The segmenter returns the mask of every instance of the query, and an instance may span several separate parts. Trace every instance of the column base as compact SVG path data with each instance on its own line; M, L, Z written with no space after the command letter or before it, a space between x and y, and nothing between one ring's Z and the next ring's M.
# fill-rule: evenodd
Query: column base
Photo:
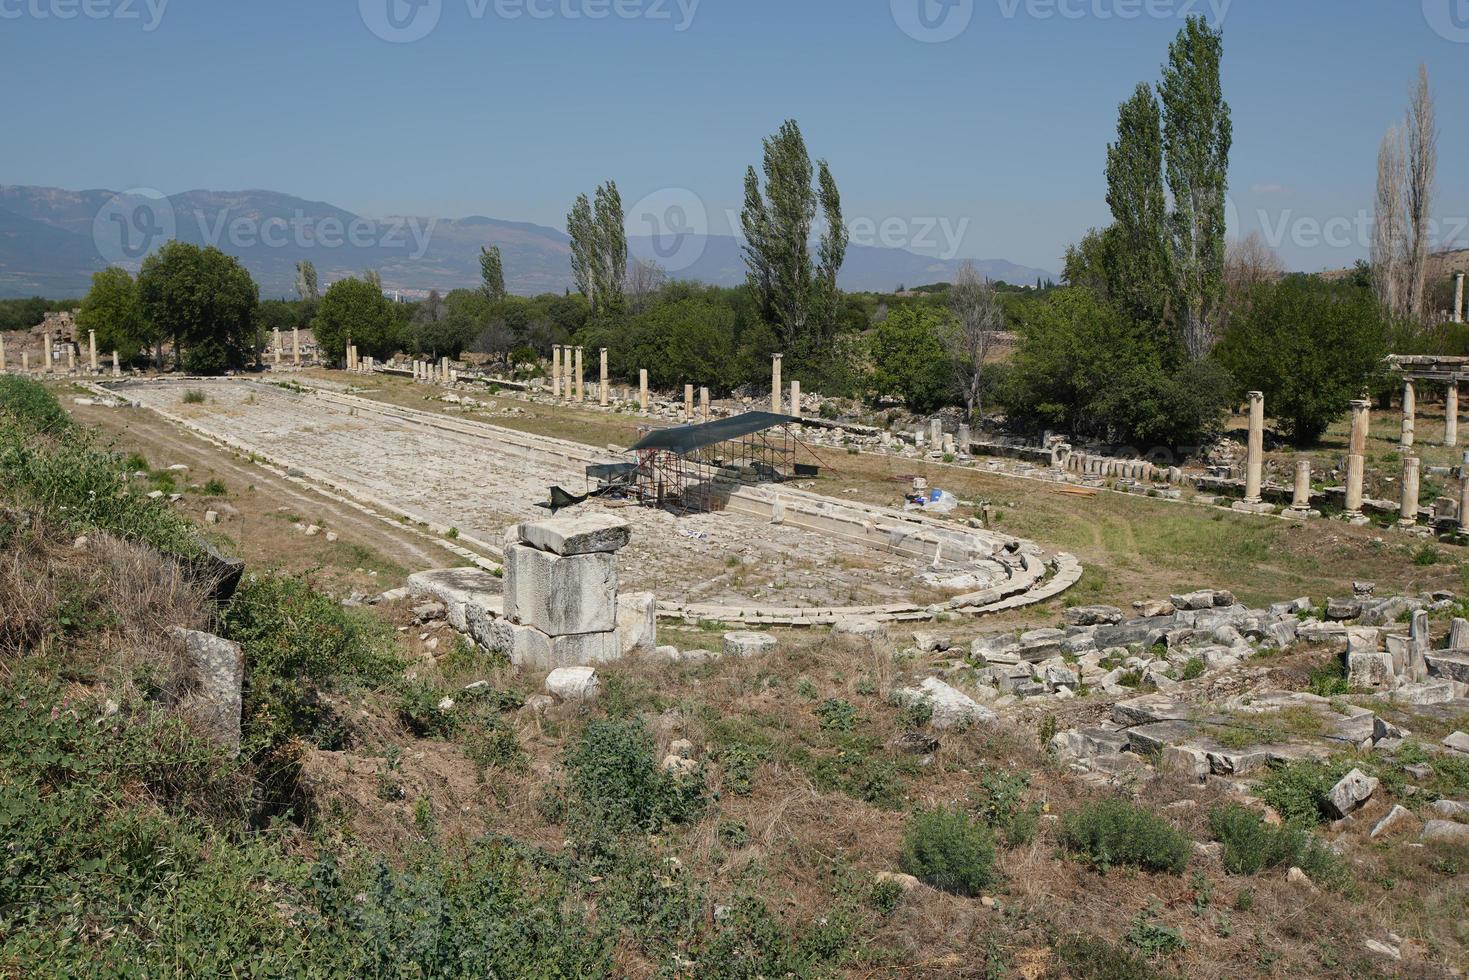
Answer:
M1300 520L1316 519L1322 516L1320 512L1309 508L1299 508L1291 507L1283 512L1283 516L1293 519Z
M1276 511L1274 505L1258 500L1242 500L1232 504L1231 509L1237 512L1255 514L1272 514Z
M1347 512L1340 516L1342 520L1354 526L1365 526L1371 523L1369 518L1360 512Z

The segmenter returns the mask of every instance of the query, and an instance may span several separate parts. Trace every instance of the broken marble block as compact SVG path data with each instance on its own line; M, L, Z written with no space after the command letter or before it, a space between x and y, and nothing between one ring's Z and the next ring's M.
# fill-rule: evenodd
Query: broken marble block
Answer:
M778 640L770 634L747 631L738 631L725 634L723 638L723 651L725 655L749 658L772 651L778 646Z
M601 690L600 678L594 668L583 666L559 668L552 671L546 679L545 686L548 692L566 701L582 701L594 699Z
M631 533L630 526L624 521L610 515L593 514L559 518L518 525L514 531L519 543L560 556L566 557L617 552L629 544Z
M172 638L182 647L184 663L189 674L185 690L179 701L180 710L219 742L238 752L241 734L244 670L244 658L241 647L236 643L211 634L177 627L170 631Z
M998 722L998 716L992 711L935 677L928 677L918 687L895 690L892 698L899 704L904 706L925 705L931 709L931 727L941 730L978 724L992 724Z
M1368 776L1359 769L1353 769L1330 790L1327 796L1327 808L1336 818L1344 818L1357 810L1369 799L1379 786L1378 778Z
M629 593L618 596L616 602L616 623L623 655L652 655L657 649L657 620L656 597L651 593Z
M617 626L616 596L618 583L615 555L606 552L561 556L525 545L506 547L504 558L505 592L505 616L515 623L534 627L552 636L608 632Z

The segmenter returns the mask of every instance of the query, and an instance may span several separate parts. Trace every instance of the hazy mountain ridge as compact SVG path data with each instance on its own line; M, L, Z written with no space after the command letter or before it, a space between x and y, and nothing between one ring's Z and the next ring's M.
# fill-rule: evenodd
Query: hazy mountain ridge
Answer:
M186 242L215 245L242 260L268 298L293 295L297 262L311 260L323 285L376 268L388 289L445 291L479 284L479 249L490 244L501 246L509 290L525 295L574 289L569 262L569 240L563 230L478 215L457 219L410 217L365 218L337 206L267 190L219 191L193 190L168 197L168 207L142 196L122 199L124 207L108 206L118 195L102 188L80 191L30 186L0 186L0 296L79 296L87 290L92 274L114 261L135 270L141 260L117 249L118 223L129 221L132 209L144 205L146 218ZM840 283L848 290L887 290L951 279L963 260L942 260L902 250L851 245ZM671 270L673 277L729 286L744 282L745 268L737 237L713 235L697 250L679 252L684 267ZM1000 260L975 261L981 274L1015 283L1055 277L1053 273ZM652 238L629 238L631 256L658 259Z

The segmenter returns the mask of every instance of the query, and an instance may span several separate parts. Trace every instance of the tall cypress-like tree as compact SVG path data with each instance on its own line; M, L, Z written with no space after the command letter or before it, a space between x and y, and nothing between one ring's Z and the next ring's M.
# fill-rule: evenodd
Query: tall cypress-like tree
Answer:
M1175 203L1169 226L1179 326L1186 351L1197 360L1212 349L1224 287L1227 175L1232 139L1231 111L1223 99L1220 69L1222 58L1222 32L1210 29L1203 17L1190 17L1170 49L1169 63L1165 67L1160 88L1164 116L1163 137L1168 187Z
M1173 285L1169 261L1168 217L1163 181L1163 147L1159 105L1149 85L1140 84L1132 98L1120 106L1117 143L1107 146L1107 202L1115 220L1105 239L1108 294L1133 318L1158 329L1160 337L1169 332L1169 298Z
M596 246L599 256L596 266L599 276L598 292L605 312L623 309L627 274L628 252L625 225L625 213L615 181L609 181L596 189L594 209L594 223L596 231Z
M572 273L578 289L586 297L590 310L595 313L598 308L598 295L600 251L597 242L598 236L590 201L586 194L580 194L568 215L567 226L570 243Z
M480 263L482 275L482 291L488 299L498 302L505 298L506 290L500 246L482 247Z
M297 272L296 289L300 299L304 301L314 301L320 299L317 273L312 262L308 260L297 263Z
M753 166L747 170L742 228L746 239L744 249L750 285L759 301L762 318L774 328L783 346L797 353L812 347L829 333L836 313L837 279L848 246L848 233L843 222L839 190L826 162L814 169L803 137L795 120L787 120L777 133L763 141L764 188ZM819 206L827 223L818 246L819 266L812 264L809 239Z

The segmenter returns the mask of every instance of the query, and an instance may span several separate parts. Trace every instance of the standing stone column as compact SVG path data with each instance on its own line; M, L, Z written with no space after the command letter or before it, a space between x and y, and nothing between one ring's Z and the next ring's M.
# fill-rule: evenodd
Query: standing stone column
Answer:
M67 369L67 373L74 373L76 369L76 357L77 345L69 341L66 345Z
M609 384L609 353L607 348L600 348L600 376L599 399L600 405L605 408L609 406L610 399Z
M1418 522L1419 499L1421 471L1421 460L1417 457L1405 456L1403 460L1402 489L1402 498L1399 525L1404 528L1416 527Z
M782 410L782 386L781 373L783 354L773 354L772 359L772 382L771 409L773 413L780 414Z
M1459 520L1461 528L1469 528L1469 452L1465 452L1463 458L1459 476L1461 481L1459 504Z
M584 367L583 360L584 348L579 346L575 348L575 401L579 404L584 401Z
M802 400L801 383L797 380L793 380L790 385L790 415L797 418L802 417Z
M1457 324L1465 322L1466 312L1465 299L1465 288L1466 272L1460 271L1455 273L1455 283L1454 306L1452 321Z
M112 373L114 377L121 377L121 361L119 351L115 349L113 352L113 366Z
M301 333L299 328L293 328L293 361L295 366L301 366Z
M89 330L89 363L91 373L95 374L99 371L98 356L96 334L96 330Z
M562 345L553 345L552 372L552 393L554 398L561 398L561 381Z
M685 386L684 391L684 417L686 421L692 421L694 416L694 386L690 384Z
M278 366L281 361L281 352L282 342L280 328L275 328L273 335L273 342L272 346L274 363Z
M710 421L710 392L708 387L700 387L700 412L702 421L706 422Z
M1248 393L1249 409L1249 429L1246 468L1246 485L1245 504L1257 505L1262 502L1264 435L1264 396L1262 392L1254 391Z
M649 400L648 373L646 369L640 369L639 376L639 402L641 411L645 413L649 410Z
M53 349L51 336L48 330L44 337L42 373L50 373L52 369L53 357Z
M1402 433L1401 444L1404 449L1412 448L1415 442L1416 422L1416 395L1415 384L1411 379L1405 382L1402 407Z
M22 372L26 374L30 374L29 351L22 350Z
M450 358L446 356L441 358L440 367L440 381L448 384L451 380L451 373Z
M1446 390L1445 413L1445 432L1444 445L1448 447L1456 447L1458 439L1459 405L1459 387L1457 380L1449 383Z
M4 374L7 373L7 369L4 340L3 336L0 336L0 374Z
M1309 458L1297 462L1296 466L1293 501L1289 513L1298 516L1304 516L1309 514L1311 510L1311 479L1312 467Z
M1354 522L1365 520L1363 513L1363 491L1365 467L1365 457L1360 454L1350 454L1347 459L1347 469L1345 511L1345 519Z
M1349 453L1353 455L1365 456L1370 427L1370 402L1364 399L1351 401L1352 417L1352 425L1349 446Z

